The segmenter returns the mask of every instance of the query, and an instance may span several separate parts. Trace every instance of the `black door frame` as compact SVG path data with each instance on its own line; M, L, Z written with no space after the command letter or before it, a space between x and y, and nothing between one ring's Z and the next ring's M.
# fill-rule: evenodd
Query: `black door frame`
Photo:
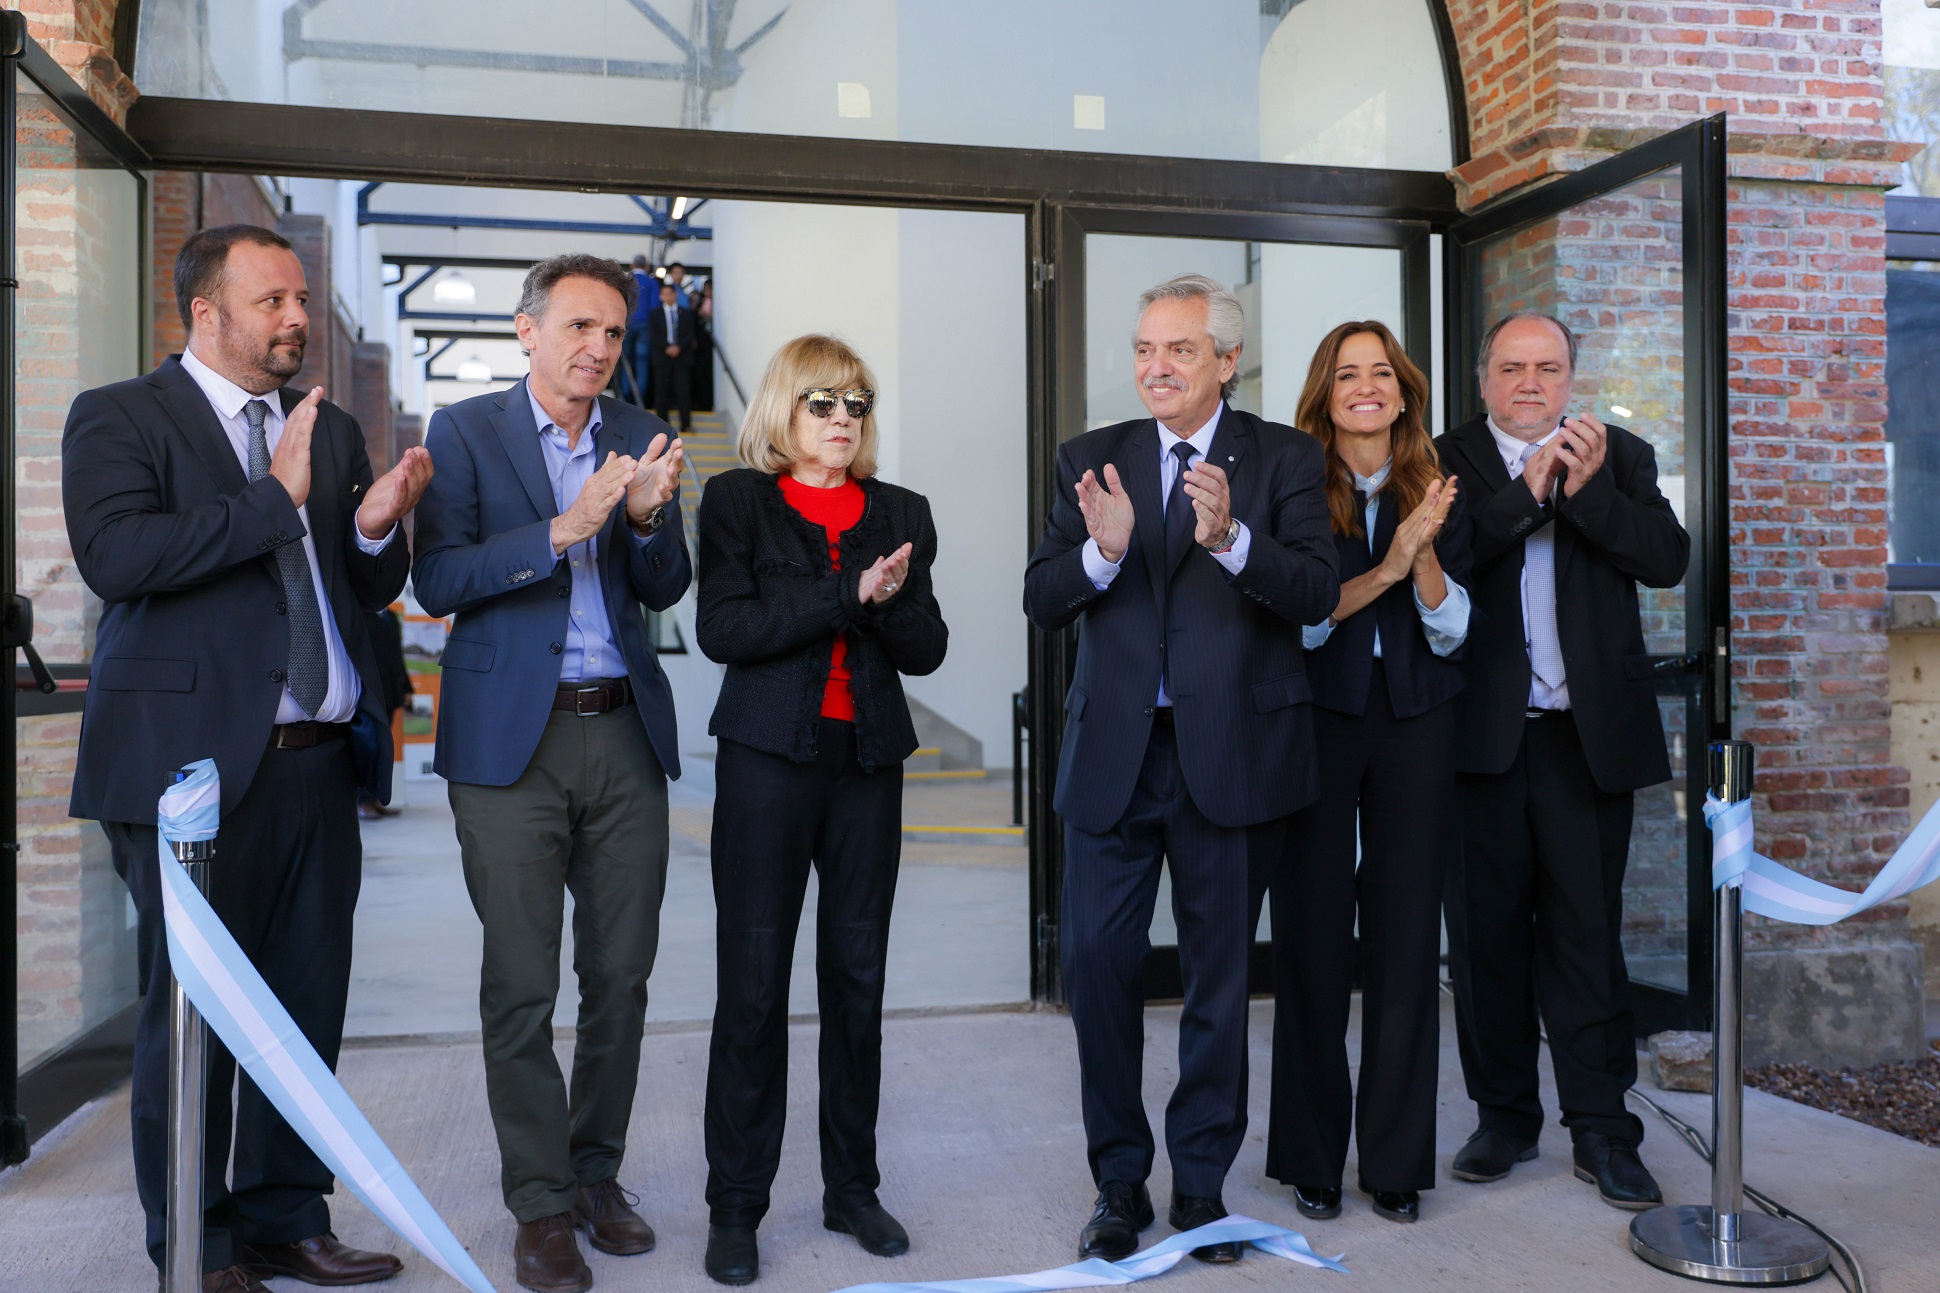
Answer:
M1589 200L1676 166L1680 169L1684 318L1686 466L1697 465L1701 481L1686 497L1686 522L1693 544L1687 581L1685 652L1652 657L1658 694L1687 697L1686 802L1688 806L1686 895L1687 981L1685 992L1632 981L1639 1036L1670 1028L1709 1027L1711 989L1710 834L1699 809L1708 785L1708 743L1731 737L1728 404L1726 296L1726 116L1720 113L1659 137L1546 185L1493 203L1450 226L1444 246L1445 372L1462 375L1472 371L1485 325L1477 244L1527 227ZM1480 391L1464 379L1443 383L1447 424L1452 427L1481 413Z

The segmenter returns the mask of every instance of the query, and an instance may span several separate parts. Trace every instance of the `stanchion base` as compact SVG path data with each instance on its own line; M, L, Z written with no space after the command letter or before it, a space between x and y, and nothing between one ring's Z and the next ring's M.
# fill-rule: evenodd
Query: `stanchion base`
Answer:
M1807 1282L1826 1272L1831 1255L1822 1238L1802 1225L1753 1210L1740 1214L1740 1240L1726 1244L1713 1238L1713 1210L1705 1205L1662 1206L1636 1216L1630 1227L1631 1250L1649 1264L1691 1279L1730 1284L1775 1286Z

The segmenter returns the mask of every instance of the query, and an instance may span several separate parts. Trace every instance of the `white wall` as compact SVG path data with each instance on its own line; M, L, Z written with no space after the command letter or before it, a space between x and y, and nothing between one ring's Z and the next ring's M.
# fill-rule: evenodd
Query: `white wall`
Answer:
M1440 51L1426 0L1304 0L1288 12L1262 51L1259 64L1260 161L1441 171L1453 164L1449 127L1449 100Z

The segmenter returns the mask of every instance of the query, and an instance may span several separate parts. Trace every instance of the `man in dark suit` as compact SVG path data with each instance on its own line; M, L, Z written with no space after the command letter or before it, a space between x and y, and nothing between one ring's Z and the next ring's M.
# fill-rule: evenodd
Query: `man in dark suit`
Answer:
M693 376L696 347L696 328L693 310L679 303L676 285L671 281L662 281L659 290L659 303L648 316L648 349L652 365L652 397L658 416L665 422L671 409L678 408L682 435L691 430Z
M448 780L468 890L485 929L480 1002L489 1101L501 1152L503 1197L519 1225L514 1251L518 1282L532 1290L585 1290L593 1281L574 1234L581 1227L605 1254L645 1253L656 1238L618 1181L632 1105L668 855L667 779L680 775L673 700L641 610L666 611L685 591L692 575L676 495L682 452L663 421L622 402L601 397L621 351L634 281L619 264L586 254L541 261L527 276L515 321L530 375L511 389L462 401L433 416L426 443L439 470L417 518L416 596L430 614L457 616L444 650L435 769ZM575 895L574 954L580 997L570 1097L551 1045L565 892Z
M1467 684L1457 701L1464 848L1449 874L1446 903L1460 1055L1480 1126L1453 1161L1453 1175L1469 1181L1495 1181L1534 1156L1543 1118L1538 1092L1538 1009L1548 1032L1563 1122L1572 1132L1575 1172L1618 1208L1654 1207L1662 1195L1636 1152L1644 1130L1623 1099L1636 1077L1634 1024L1621 940L1621 894L1636 790L1669 779L1670 769L1638 607L1637 586L1674 587L1687 571L1690 541L1658 486L1654 453L1644 439L1585 413L1568 414L1578 343L1563 323L1530 311L1500 321L1484 339L1478 371L1488 414L1439 438L1444 469L1461 476L1473 520L1473 623L1467 645Z
M146 376L84 393L73 403L63 437L63 499L70 541L81 576L103 602L70 812L100 821L137 907L142 990L133 1071L132 1120L138 1192L146 1214L148 1250L159 1266L166 1256L168 969L157 853L157 800L182 764L213 757L220 773L222 817L210 893L216 911L325 1062L334 1065L341 1037L362 860L355 804L359 785L388 800L393 748L365 616L401 593L410 558L397 526L430 480L430 457L414 448L374 484L359 425L315 388L304 397L282 385L300 370L307 337L305 273L287 241L267 229L232 224L194 234L178 254L173 282L189 345ZM219 1044L211 1046L206 1123L204 1263L208 1290L259 1291L272 1274L332 1285L385 1279L402 1268L396 1257L344 1248L329 1232L331 1173L249 1081L235 1095L231 1178L233 1061Z
M1245 1133L1249 842L1313 798L1315 772L1299 626L1324 619L1339 597L1318 442L1230 407L1244 325L1239 302L1212 279L1185 274L1143 294L1134 343L1134 374L1150 417L1088 432L1060 447L1057 497L1027 574L1024 607L1033 624L1048 631L1082 620L1077 667L1069 693L1054 805L1066 824L1061 963L1079 1046L1090 1165L1100 1193L1079 1243L1082 1257L1125 1257L1154 1216L1146 1185L1155 1149L1142 1101L1142 972L1162 861L1170 869L1186 998L1180 1029L1180 1078L1167 1110L1166 1138L1174 1185L1170 1224L1183 1230L1223 1217L1222 1183ZM1194 1250L1203 1261L1236 1261L1240 1246L1225 1243Z

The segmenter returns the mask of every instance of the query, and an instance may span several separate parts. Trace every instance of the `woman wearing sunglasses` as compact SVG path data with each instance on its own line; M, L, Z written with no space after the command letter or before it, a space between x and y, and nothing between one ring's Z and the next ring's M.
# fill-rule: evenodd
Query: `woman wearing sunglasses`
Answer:
M836 338L811 334L786 343L769 363L738 437L742 468L711 479L699 507L698 644L726 670L709 731L719 739L711 852L717 919L718 980L704 1118L710 1222L705 1268L716 1282L745 1285L759 1275L756 1227L767 1210L783 1137L790 966L810 865L818 875L817 948L824 1224L882 1257L907 1251L907 1232L879 1203L875 1131L879 1100L885 955L901 842L902 763L918 746L899 674L928 675L943 662L948 634L930 585L937 535L924 497L876 478L875 382L860 356Z
M1325 449L1327 498L1342 579L1339 606L1323 623L1303 629L1320 774L1317 801L1292 817L1283 855L1270 870L1276 1004L1266 1173L1294 1187L1297 1210L1315 1220L1339 1215L1350 1127L1357 1141L1359 1183L1377 1214L1402 1223L1419 1219L1420 1191L1433 1187L1437 1082L1439 921L1446 853L1457 833L1453 698L1463 685L1458 653L1468 631L1469 526L1455 478L1444 479L1427 426L1428 382L1382 323L1356 322L1339 325L1319 344L1298 405L1297 424ZM1357 1110L1345 1040L1357 959L1364 989Z

